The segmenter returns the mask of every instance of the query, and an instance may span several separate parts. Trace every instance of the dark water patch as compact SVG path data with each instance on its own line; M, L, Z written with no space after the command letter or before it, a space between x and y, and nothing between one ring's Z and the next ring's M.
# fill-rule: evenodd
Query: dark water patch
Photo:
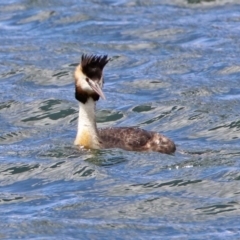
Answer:
M6 82L5 81L6 85L8 80L9 83L10 80L14 80L14 79L19 77L22 75L19 75L23 72L21 68L19 69L14 69L14 70L12 69L9 71L1 73L0 76L1 81L5 80Z
M147 125L155 122L160 120L165 117L165 116L169 114L169 112L165 112L167 113L164 113L154 118L142 123L141 125L145 125L146 124Z
M141 185L132 185L132 187L138 187L140 186L144 188L151 188L151 189L164 187L168 187L185 186L189 184L195 184L203 181L201 180L186 180L188 181L180 180L174 180L169 182L163 183L148 183Z
M1 173L5 175L8 175L21 174L25 172L29 172L37 168L39 168L39 165L37 164L32 166L30 165L24 165L13 167L6 169L5 170L0 172Z
M57 168L61 166L61 165L65 163L65 161L60 161L62 162L59 162L49 167L52 168Z
M209 130L209 131L213 131L218 129L221 128L228 128L229 129L234 128L238 129L240 126L240 121L235 121L237 122L232 122L229 124L224 125L222 126L218 126L214 128L210 129Z
M205 2L213 2L216 0L187 0L187 3L192 4L197 4Z
M123 163L127 160L126 159L120 156L118 157L104 157L106 158L96 157L87 159L85 160L95 165L99 166L103 166L107 167L108 166L112 166L118 164Z
M210 206L194 209L200 211L202 212L202 214L211 215L221 214L226 212L235 211L239 209L239 203L238 205L235 201L235 203L223 204L218 204ZM237 205L238 207L236 207Z
M12 104L13 105L18 103L13 100L9 100L11 101L3 102L0 104L0 111L10 108L11 108Z
M59 72L55 74L54 73L52 77L57 77L57 79L58 79L62 77L69 76L69 72L65 71L61 71L63 72Z
M73 173L75 174L72 175L77 175L81 177L81 176L84 177L93 176L94 170L93 169L89 169L86 165L86 167L84 167L81 169Z
M240 180L240 175L236 177L235 180L238 180L236 181Z
M182 109L180 106L180 108L176 106L173 106L172 108L167 111L164 111L159 115L155 117L152 117L151 119L144 122L140 124L141 126L153 124L152 123L158 122L160 122L158 121L162 119L170 116L176 111L178 111ZM153 111L156 112L160 112L158 111ZM160 110L159 107L158 109Z
M125 153L120 150L116 149L115 151L113 150L97 150L92 152L93 154L91 157L86 159L86 161L92 164L99 166L109 167L123 163L127 161L127 156L125 156Z
M8 132L10 133L5 133L0 136L0 141L2 144L5 143L12 143L17 141L22 138L22 135L24 135L23 132Z
M74 113L76 113L75 109L67 109L65 110L60 110L59 112L50 114L37 116L24 119L22 119L22 122L26 122L39 121L43 119L48 118L52 120L57 120L62 118L66 118L65 117L70 115ZM43 110L44 112L47 110L40 109ZM46 123L47 126L50 123Z
M1 229L0 238L74 238L92 239L98 237L104 239L112 238L141 239L191 238L200 239L238 239L239 235L239 142L239 30L239 4L237 0L207 1L174 0L170 1L119 0L103 1L32 1L21 0L0 2L0 76L1 80L0 97L0 184L2 193L0 197ZM158 131L173 139L178 147L174 156L151 153L126 152L118 149L95 151L84 151L72 145L77 129L78 105L74 97L74 69L79 62L82 53L97 54L108 54L112 59L104 70L104 91L109 101L97 101L97 119L100 127L111 126L142 126L151 131Z
M119 111L101 110L97 112L96 119L98 123L113 122L115 122L124 117L123 113Z
M67 119L72 118L73 113L74 114L78 112L74 109L70 107L63 101L53 99L49 99L42 102L40 104L36 102L37 103L32 103L28 104L29 106L29 111L26 113L20 115L28 115L29 117L25 118L22 116L21 122L25 123L28 125L44 125L57 124L57 121L62 121L63 119ZM64 104L65 105L65 109L63 109ZM71 119L67 121L72 121L72 119Z
M23 197L12 196L12 198L0 198L0 204L13 203L15 203L21 200L23 200Z
M72 71L73 71L72 67L69 68L68 66L62 66L62 71L50 69L45 69L37 68L31 65L24 67L24 77L23 81L26 83L33 83L37 85L44 86L53 86L60 87L68 85L72 83L73 83L73 75Z
M155 108L149 105L142 105L134 107L132 111L137 112L147 112L152 110L155 109Z
M87 150L75 148L76 147L62 146L54 146L46 150L40 152L38 155L39 158L50 159L70 159L80 157L84 157L87 152Z

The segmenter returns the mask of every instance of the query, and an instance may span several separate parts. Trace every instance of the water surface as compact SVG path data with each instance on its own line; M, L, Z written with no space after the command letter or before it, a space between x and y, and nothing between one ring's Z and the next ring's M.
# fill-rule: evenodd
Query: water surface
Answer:
M205 0L143 1L131 0L79 1L3 0L0 4L0 147L0 239L75 239L240 239L239 219L240 209L240 114L240 40L240 6L238 1ZM152 153L127 152L119 149L96 151L81 151L73 146L78 116L78 105L74 97L73 71L80 59L82 53L107 54L113 59L105 68L105 93L108 101L98 101L98 126L137 126L162 133L174 140L178 148L175 156Z

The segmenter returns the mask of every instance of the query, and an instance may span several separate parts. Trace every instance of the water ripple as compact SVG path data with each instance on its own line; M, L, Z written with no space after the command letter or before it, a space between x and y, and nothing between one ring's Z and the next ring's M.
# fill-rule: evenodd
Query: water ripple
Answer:
M58 238L105 239L109 238L126 239L190 239L239 239L239 167L239 108L240 104L239 75L239 4L237 0L186 0L160 1L127 0L55 1L3 0L0 4L0 80L0 182L1 238L7 239L24 238L54 239ZM105 80L104 90L108 101L99 101L97 105L97 122L99 127L116 126L139 126L148 130L161 132L174 140L178 151L172 156L149 153L128 152L118 149L96 151L80 149L73 144L77 128L78 104L74 97L73 71L79 62L82 53L97 54L108 54L111 60L104 70Z

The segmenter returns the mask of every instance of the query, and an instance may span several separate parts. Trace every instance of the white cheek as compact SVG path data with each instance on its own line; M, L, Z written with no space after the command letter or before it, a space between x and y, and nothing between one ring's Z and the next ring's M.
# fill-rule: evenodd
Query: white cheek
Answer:
M85 91L90 93L94 92L90 86L87 82L86 80L81 78L82 79L78 79L77 84L77 85L81 87L81 89Z

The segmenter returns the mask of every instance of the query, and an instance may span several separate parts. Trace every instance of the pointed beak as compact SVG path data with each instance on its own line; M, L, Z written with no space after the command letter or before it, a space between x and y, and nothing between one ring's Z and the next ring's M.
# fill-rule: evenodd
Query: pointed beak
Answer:
M99 95L102 99L106 100L106 98L101 88L97 82L92 80L88 80L90 81L88 82L90 86L95 92L99 94Z

